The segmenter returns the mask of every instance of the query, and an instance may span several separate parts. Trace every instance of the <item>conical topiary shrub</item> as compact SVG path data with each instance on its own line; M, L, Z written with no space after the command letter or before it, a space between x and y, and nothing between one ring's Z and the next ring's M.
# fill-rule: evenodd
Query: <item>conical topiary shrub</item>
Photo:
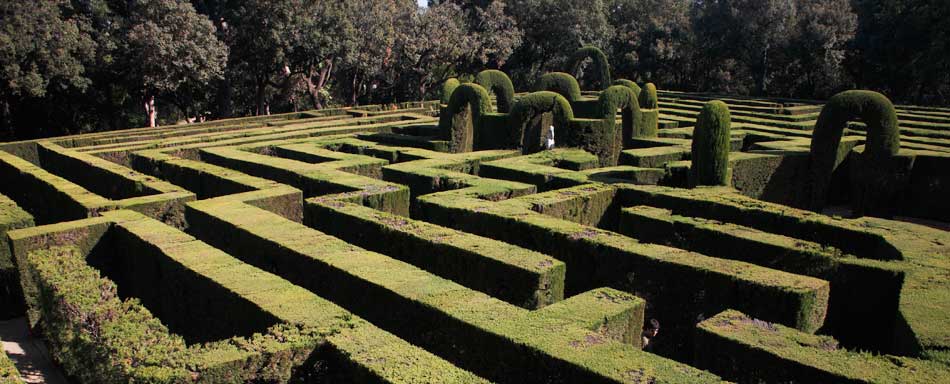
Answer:
M707 185L729 185L728 161L730 148L730 129L731 121L728 107L724 102L716 100L705 104L697 120L693 133L691 152L690 182L692 186Z

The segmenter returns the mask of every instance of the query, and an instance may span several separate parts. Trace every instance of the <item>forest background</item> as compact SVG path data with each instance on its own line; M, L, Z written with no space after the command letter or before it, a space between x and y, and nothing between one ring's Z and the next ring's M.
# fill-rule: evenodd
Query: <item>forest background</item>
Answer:
M609 57L613 77L655 83L660 89L713 92L743 95L820 99L849 88L878 90L899 103L947 106L950 102L950 0L430 0L425 7L412 0L0 0L0 140L22 139L360 104L397 102L438 98L438 85L449 77L466 77L490 67L509 73L518 90L527 90L544 71L564 70L568 56L583 45L601 47Z

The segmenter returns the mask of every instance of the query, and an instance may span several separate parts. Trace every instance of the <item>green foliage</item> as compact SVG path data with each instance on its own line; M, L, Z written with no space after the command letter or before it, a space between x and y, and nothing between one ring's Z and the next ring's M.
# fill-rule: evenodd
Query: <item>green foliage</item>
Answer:
M489 92L480 85L472 83L458 85L453 93L446 108L441 110L439 124L439 129L445 139L451 142L450 148L452 152L467 152L472 150L480 127L480 120L483 115L491 112L491 104Z
M514 87L510 79L505 73L498 70L485 70L478 73L474 81L491 92L495 94L497 102L497 111L500 113L506 113L510 111L514 102Z
M545 74L540 78L536 87L536 91L551 91L560 94L566 98L569 102L573 102L581 98L581 92L580 87L576 79L570 74L562 72L551 72Z
M824 204L831 175L841 159L839 155L839 146L844 129L848 121L857 120L867 124L867 137L863 156L868 160L868 165L878 167L885 166L884 162L898 153L900 146L900 134L897 116L894 106L888 98L874 91L852 90L839 93L831 98L822 109L814 129L810 146L812 179L811 184L811 205L813 209L820 209ZM868 183L872 180L854 180L858 183Z
M21 379L19 373L13 363L6 354L3 350L0 350L0 384L14 384L21 383Z
M149 381L148 377L169 379L174 376L183 377L188 374L184 368L189 355L183 339L169 334L167 328L135 300L122 301L118 296L115 284L99 276L98 271L86 265L84 256L76 248L55 247L45 250L32 252L27 256L28 268L32 269L33 284L39 289L37 299L45 333L51 345L51 352L66 372L84 382L116 383L127 382L130 378L144 376L138 380Z
M591 72L596 73L596 77L599 82L599 89L605 89L610 86L611 82L610 67L607 57L600 48L593 46L584 46L573 53L569 61L570 73L577 75L586 59L591 58L593 67L588 70Z
M600 93L599 102L604 119L616 130L615 139L611 143L603 143L611 147L608 164L616 164L620 151L625 143L629 143L632 138L643 136L643 117L637 96L633 89L626 85L613 85ZM617 109L621 109L623 127L617 130L615 122Z
M641 95L641 87L634 82L630 80L624 79L618 79L613 82L615 86L616 85L623 85L628 87L632 89L636 95Z
M646 83L639 94L639 98L641 102L641 107L645 109L658 109L658 99L656 86L652 83Z
M448 104L451 98L452 94L455 90L461 83L457 78L450 78L443 82L440 100L441 104Z
M569 101L563 95L550 91L538 91L521 97L513 107L509 115L510 139L511 145L522 148L526 153L535 152L543 148L541 138L546 127L540 126L529 126L529 124L536 123L535 119L539 118L541 114L549 113L553 115L553 124L555 128L555 138L564 133L565 129L569 126L569 122L574 119L574 114Z
M705 104L698 118L693 133L691 152L692 164L690 168L691 185L697 186L702 185L729 185L729 176L728 165L730 146L730 113L727 105L721 101L715 100Z

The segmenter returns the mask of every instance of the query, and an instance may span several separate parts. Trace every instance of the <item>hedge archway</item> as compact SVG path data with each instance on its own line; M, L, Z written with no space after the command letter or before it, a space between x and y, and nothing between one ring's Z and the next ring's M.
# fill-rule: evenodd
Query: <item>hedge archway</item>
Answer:
M497 70L483 70L476 75L475 82L483 87L491 93L495 93L497 110L500 113L506 113L510 111L514 102L514 89L513 84L509 77L504 72Z
M813 132L810 150L812 179L811 184L810 209L821 210L825 203L832 173L840 160L838 155L840 142L848 121L860 121L867 125L865 149L862 157L870 164L881 163L897 155L900 147L899 128L897 114L892 102L885 96L877 92L862 90L852 90L839 93L830 98L822 109ZM862 183L868 180L852 180L853 183Z
M537 87L537 91L548 91L555 92L563 96L570 102L581 99L581 91L577 80L570 74L562 72L550 72L541 76Z
M523 96L514 105L509 115L510 140L513 145L522 148L523 153L533 153L544 149L542 139L544 133L543 114L550 113L552 118L550 122L555 128L555 140L564 136L565 131L569 128L570 121L574 119L573 110L568 100L560 94L549 91L539 91Z
M599 89L605 89L609 87L612 82L610 73L609 62L606 56L602 50L594 46L584 46L574 52L571 57L569 63L569 67L572 75L576 75L579 71L581 66L588 57L593 60L592 64L595 70L600 85Z
M458 86L452 94L447 105L440 113L439 128L444 140L450 141L450 151L454 153L472 151L478 130L481 116L491 111L490 97L487 90L478 84L466 83Z

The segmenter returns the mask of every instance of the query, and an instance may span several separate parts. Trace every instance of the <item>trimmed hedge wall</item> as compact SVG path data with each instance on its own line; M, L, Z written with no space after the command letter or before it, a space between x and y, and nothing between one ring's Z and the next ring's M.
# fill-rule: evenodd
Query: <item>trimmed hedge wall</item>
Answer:
M887 207L875 207L873 201L890 200L902 186L890 179L886 173L893 171L895 157L900 149L900 135L896 111L891 101L881 94L874 91L852 90L839 93L830 98L823 108L815 126L810 147L811 159L811 190L810 209L821 210L825 204L831 176L839 161L839 145L843 131L848 121L857 120L867 124L867 132L865 150L860 160L850 166L863 168L858 180L852 180L852 186L869 194L877 194L877 198L867 201L855 200L853 208L858 215L866 211L875 211Z
M622 85L631 88L638 97L642 97L641 92L642 88L633 81L626 79L618 79L613 82L614 85Z
M723 101L709 101L704 107L698 118L694 129L691 150L690 184L694 186L705 185L729 185L729 162L730 140L730 128L731 124L728 106Z
M443 139L450 141L450 151L454 153L472 151L477 140L481 116L491 112L491 104L489 92L479 84L467 83L458 86L452 94L447 106L440 113L439 127Z
M0 320L23 315L24 306L17 268L14 262L12 253L6 240L6 233L10 230L34 226L34 220L32 216L21 208L12 200L4 195L0 194Z
M475 82L496 95L496 108L499 113L508 113L511 109L513 105L515 92L513 84L509 77L504 72L497 70L483 70L476 75Z
M591 58L594 71L590 72L596 72L599 83L599 89L607 89L612 83L611 79L609 61L603 51L597 47L593 46L584 46L573 53L569 61L570 74L576 75L581 68L581 66L587 58Z
M889 355L879 356L840 349L837 341L828 336L811 335L781 325L755 319L735 310L727 310L698 324L694 363L698 366L721 375L727 379L742 383L928 383L940 382L947 378L947 367L933 362Z
M535 90L537 91L550 91L555 92L563 96L570 102L578 101L581 97L581 92L580 87L576 79L570 74L562 72L552 72L542 75Z

